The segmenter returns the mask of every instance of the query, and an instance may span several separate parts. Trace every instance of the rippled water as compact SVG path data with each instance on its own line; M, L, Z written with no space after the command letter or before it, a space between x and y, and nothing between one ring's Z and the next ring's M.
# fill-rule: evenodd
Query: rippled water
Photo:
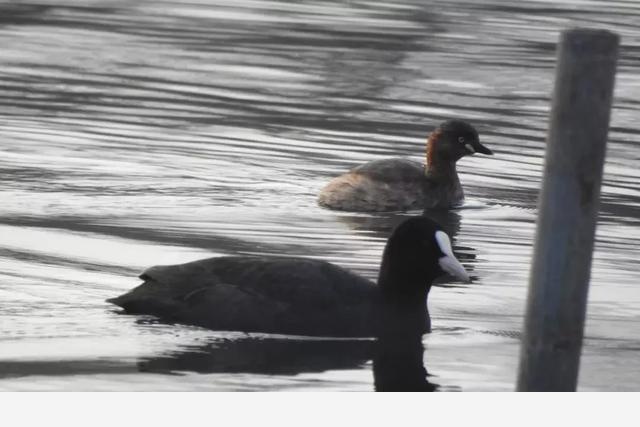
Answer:
M639 244L640 201L637 141L640 137L640 6L634 1L489 1L485 2L404 0L386 4L368 1L121 1L53 2L0 2L0 390L372 390L373 384L369 343L211 332L200 328L157 324L149 318L118 315L105 300L138 284L137 273L148 265L176 263L221 254L284 254L325 258L375 279L384 240L395 223L408 214L349 214L319 209L314 200L326 180L359 163L387 156L423 157L426 135L442 120L456 116L472 121L496 156L465 158L459 166L468 201L464 208L437 218L453 236L459 257L477 279L472 285L435 287L430 298L435 333L425 337L427 369L442 390L513 390L530 257L558 31L574 26L614 29L623 36L594 262L580 384L582 390L638 390L640 382L640 335Z

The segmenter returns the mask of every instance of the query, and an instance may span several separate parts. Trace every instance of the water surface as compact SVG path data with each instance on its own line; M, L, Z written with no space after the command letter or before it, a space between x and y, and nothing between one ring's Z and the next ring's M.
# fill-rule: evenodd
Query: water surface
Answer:
M105 300L138 284L137 274L149 265L178 263L221 254L295 255L326 259L375 279L384 242L394 224L409 214L352 214L323 210L314 203L318 191L330 178L362 162L391 155L423 159L426 136L439 122L454 116L472 121L496 156L464 158L458 166L468 199L464 208L437 218L453 236L456 252L475 278L474 284L435 287L429 297L435 332L425 338L425 361L431 380L445 390L513 390L548 116L558 31L573 26L613 29L623 36L597 237L580 382L580 390L637 390L640 382L640 311L638 229L640 206L638 152L640 101L640 5L631 1L400 1L387 4L365 1L138 1L97 0L82 3L45 1L0 2L0 318L0 390L373 390L370 343L239 334L157 323L150 318L119 315Z

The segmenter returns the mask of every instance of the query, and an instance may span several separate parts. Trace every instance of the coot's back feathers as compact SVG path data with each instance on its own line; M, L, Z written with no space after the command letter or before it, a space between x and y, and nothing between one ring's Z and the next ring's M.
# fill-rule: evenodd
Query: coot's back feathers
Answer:
M179 265L151 267L140 275L145 282L127 293L109 301L134 314L154 314L167 320L197 325L220 330L236 330L307 335L334 336L370 336L374 334L374 325L369 323L377 291L374 283L338 266L323 261L303 258L239 257L230 256L205 259Z

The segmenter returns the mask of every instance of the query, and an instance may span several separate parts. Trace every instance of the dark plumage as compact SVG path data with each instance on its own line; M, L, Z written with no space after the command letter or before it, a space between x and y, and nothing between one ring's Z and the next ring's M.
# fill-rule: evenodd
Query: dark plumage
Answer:
M456 170L456 162L463 157L477 152L492 155L491 151L480 143L477 131L469 123L459 120L449 120L441 124L430 136L427 143L427 165L407 159L397 158L375 160L361 165L344 174L333 179L321 190L318 199L320 205L333 209L351 211L390 211L414 209L448 209L460 204L465 197Z
M430 328L426 300L432 281L446 271L468 281L468 276L451 251L448 238L436 223L425 217L407 219L395 229L388 241L384 253L377 286L370 281L347 270L324 261L301 258L282 258L234 256L205 259L181 265L153 267L142 273L143 284L118 297L108 300L132 314L153 314L167 321L198 325L217 330L232 330L322 336L376 336L389 318L422 330Z

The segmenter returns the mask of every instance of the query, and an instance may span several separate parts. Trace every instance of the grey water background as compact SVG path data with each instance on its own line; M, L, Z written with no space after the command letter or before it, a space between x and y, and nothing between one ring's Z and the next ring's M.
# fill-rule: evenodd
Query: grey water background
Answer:
M326 259L375 279L384 242L394 224L411 213L363 214L333 212L316 206L316 193L330 178L361 162L389 156L423 159L426 135L440 122L454 116L472 121L496 156L463 158L458 167L468 200L462 209L436 217L453 236L455 251L476 280L470 285L443 283L431 291L430 304L435 331L424 338L426 367L441 390L513 390L540 181L558 32L569 27L607 28L621 33L622 43L594 259L579 390L640 390L639 188L640 90L640 4L633 1L394 1L142 1L94 0L84 1L0 1L0 390L373 390L369 341L314 340L216 331L154 322L152 318L119 315L105 300L138 285L137 273L149 265L178 263L221 254L295 255Z

